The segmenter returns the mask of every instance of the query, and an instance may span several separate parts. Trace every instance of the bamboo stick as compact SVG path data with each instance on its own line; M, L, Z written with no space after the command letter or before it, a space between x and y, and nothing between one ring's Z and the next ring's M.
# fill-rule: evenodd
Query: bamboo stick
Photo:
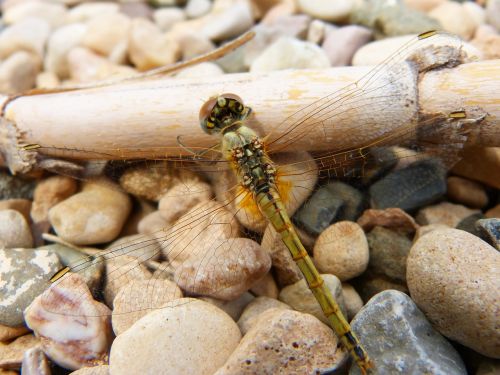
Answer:
M178 156L189 152L179 147L178 136L182 135L182 143L191 148L211 147L218 141L203 133L199 128L198 112L205 100L214 95L226 92L237 93L255 113L248 123L264 135L272 129L274 138L284 135L275 145L288 142L286 131L292 122L282 124L283 120L319 99L354 82L370 71L370 67L348 67L311 71L281 71L264 74L249 73L186 79L165 78L124 83L110 86L59 93L20 97L6 105L0 144L5 155L16 151L17 147L5 147L10 143L18 145L35 144L45 146L40 151L49 155L82 159L111 158L158 157L166 154ZM293 150L317 151L327 149L349 149L395 131L404 124L414 123L418 127L418 113L447 113L461 109L478 109L489 115L476 127L476 136L471 138L475 145L500 146L500 98L498 90L499 59L466 64L453 68L427 72L419 76L412 64L403 62L396 75L376 76L375 90L357 90L357 96L346 103L337 103L336 116L329 120L316 119L315 126L302 135L299 131L289 136L301 134L301 138L294 141ZM347 107L348 111L342 111L342 106ZM14 159L7 155L7 161Z

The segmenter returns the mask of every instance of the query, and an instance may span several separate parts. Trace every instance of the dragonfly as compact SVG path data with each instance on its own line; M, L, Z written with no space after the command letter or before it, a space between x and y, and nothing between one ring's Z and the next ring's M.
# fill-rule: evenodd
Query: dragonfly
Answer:
M50 278L51 286L41 297L44 308L52 313L65 314L60 289L75 287L81 288L81 295L88 293L88 285L73 281L98 263L104 262L109 268L106 283L125 283L137 276L135 272L140 266L149 272L140 276L148 281L148 287L136 296L137 300L122 309L121 314L144 314L155 309L164 308L164 300L159 301L153 291L165 277L175 282L186 296L210 296L220 299L235 298L226 292L235 289L234 280L245 275L230 275L227 280L216 282L200 271L203 264L224 269L229 273L237 267L239 259L234 259L235 253L243 259L248 255L239 253L233 240L244 235L259 240L265 228L271 228L286 247L322 310L326 320L364 375L374 366L360 340L353 331L303 243L311 235L304 232L292 218L293 213L302 206L307 205L306 198L320 186L337 179L356 179L366 184L384 172L384 165L394 165L408 158L414 162L419 158L436 160L445 169L457 161L463 144L467 138L464 125L467 115L463 109L451 109L448 113L436 114L419 119L419 131L415 130L415 123L403 123L397 130L366 137L359 146L348 150L336 150L333 138L330 148L317 150L310 155L294 153L294 144L311 135L327 138L331 128L342 126L347 118L366 122L372 116L372 111L384 111L395 98L384 90L387 85L396 84L401 79L400 66L418 51L430 46L445 45L460 49L461 42L457 37L443 32L431 31L416 36L355 82L299 110L262 136L247 124L253 110L235 93L217 94L207 100L200 109L201 130L219 139L211 148L191 147L183 143L181 133L178 138L179 148L167 148L162 157L146 161L133 161L127 164L133 166L139 163L162 172L165 167L179 171L175 179L181 188L174 198L193 198L193 206L172 220L168 227L153 231L142 241L126 242L83 257L79 261L66 265ZM39 157L57 153L58 149L48 145L32 144L24 147L24 151L36 152ZM92 151L98 159L118 159L122 149ZM198 184L194 187L181 177L182 173L199 175L202 181L212 181L214 185ZM88 316L89 312L83 308L66 314ZM100 285L90 288L96 297L102 290ZM446 144L435 144L435 136L446 140ZM216 198L210 198L211 189L216 189ZM233 254L232 259L224 259L225 254ZM109 263L121 259L117 266ZM85 150L70 150L76 154ZM198 203L199 196L206 197ZM159 242L160 250L154 247Z

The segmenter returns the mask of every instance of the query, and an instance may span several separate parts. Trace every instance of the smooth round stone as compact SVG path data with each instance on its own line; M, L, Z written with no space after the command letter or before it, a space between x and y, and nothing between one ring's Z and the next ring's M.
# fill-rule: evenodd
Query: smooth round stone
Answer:
M463 157L453 168L453 172L458 175L477 181L484 183L487 185L500 189L500 174L497 173L500 168L500 147L471 147L464 150Z
M365 210L362 215L356 222L362 227L365 232L368 232L376 226L380 226L392 229L402 233L413 233L419 229L419 226L411 216L399 208L389 208L381 210L371 209Z
M500 357L500 332L498 328L498 302L500 298L498 283L500 279L500 255L497 250L475 236L463 231L452 229L434 231L420 238L411 249L407 263L407 281L411 296L437 330L447 337L484 355L496 358Z
M54 73L61 79L67 79L69 76L69 68L67 59L67 55L70 50L80 44L87 30L87 25L80 23L73 23L59 28L52 33L48 41L46 54L44 62L44 69Z
M377 369L377 373L384 374L407 374L466 375L467 371L460 357L451 344L436 331L426 319L425 315L420 311L412 300L406 294L393 290L389 290L380 293L371 299L358 313L351 323L351 327L369 354ZM349 375L355 375L362 374L357 366L352 366Z
M421 209L416 216L417 222L422 225L437 224L443 224L453 228L461 222L466 217L479 213L479 210L468 208L462 205L449 203L450 202L443 202L438 204Z
M326 1L318 0L300 0L296 3L301 11L313 17L333 22L346 21L355 7L357 1L349 0Z
M237 322L241 332L244 335L253 327L260 317L261 314L268 310L277 308L286 309L291 309L291 307L284 303L276 299L262 296L256 298L252 301L246 306Z
M383 227L376 226L367 236L370 252L369 266L372 271L378 274L382 274L387 276L391 279L402 282L406 282L406 263L408 254L412 245L412 241L404 235Z
M37 74L35 87L39 89L52 89L61 86L61 83L59 79L56 74L49 71L44 71Z
M40 339L31 334L27 334L18 338L7 344L0 345L0 369L6 369L13 368L17 369L21 367L24 353L27 351L40 346ZM19 373L13 371L12 373L6 372L7 375L14 375ZM2 370L2 374L6 370Z
M24 352L21 368L22 373L29 375L30 374L51 375L50 366L47 358L44 353L39 347L28 349L28 350Z
M9 209L17 211L22 214L26 221L30 221L30 212L32 205L31 200L25 199L4 199L0 201L0 210L9 210Z
M254 283L263 277L269 270L271 266L271 259L265 250L261 248L259 244L247 238L231 238L223 241L218 240L203 244L202 257L191 257L182 263L175 271L175 282L185 291L190 294L209 296L223 300L231 300L236 298L252 287Z
M479 26L476 30L474 38L470 43L484 53L484 60L495 59L500 58L500 36L494 27L488 24L484 24Z
M446 0L404 0L404 4L410 8L416 10L423 12L427 12L431 10L442 3L448 1Z
M74 370L84 366L104 364L107 360L112 338L110 315L111 311L103 304L94 300L84 280L79 274L67 273L63 277L51 285L49 289L34 299L24 312L27 325L34 331L37 336L42 338L42 349L55 363L65 368Z
M18 211L10 209L0 210L0 246L7 248L14 248L18 247L29 248L33 247L33 240L30 228L24 216Z
M0 58L4 59L16 52L22 51L29 52L41 59L44 53L45 44L50 33L50 27L48 23L42 19L33 17L25 19L2 30L0 37Z
M255 296L266 296L272 298L278 298L279 291L277 285L271 272L269 272L254 284L250 290Z
M212 3L208 0L189 0L185 8L185 11L187 18L196 18L200 17L209 12L212 6Z
M105 364L107 365L103 365L88 367L83 367L77 370L72 372L71 375L109 375L110 373L109 369L109 365Z
M91 18L86 24L87 28L81 45L90 49L104 56L110 55L114 48L123 41L127 40L128 35L131 30L132 23L129 17L121 13L105 13Z
M155 10L153 14L153 19L158 26L162 31L168 31L173 25L186 19L186 14L182 9L176 8L160 8Z
M65 6L54 2L32 1L28 1L22 2L14 6L8 8L3 14L3 21L7 24L16 24L28 18L36 17L42 19L48 23L53 29L58 27L65 22L67 15L67 11Z
M191 32L185 32L187 33L173 34L180 47L182 56L182 60L188 60L209 52L216 48L214 43L202 35ZM192 67L191 71L203 73L209 75L213 74L220 75L225 71L216 64L208 62L205 62L183 70L176 76L180 77L184 76L183 71L187 70L189 71ZM199 65L205 66L201 69L193 69ZM220 68L218 70L212 65L216 65ZM211 66L210 69L206 67ZM189 77L189 74L185 77Z
M160 211L154 211L147 214L138 221L137 227L137 231L141 234L150 234L158 238L158 241L162 241L162 239L166 234L166 229L170 224L165 220L164 220Z
M346 318L349 320L353 319L357 312L362 308L364 304L362 299L353 286L347 283L342 283L342 293L344 298L344 302L347 314Z
M23 316L23 311L32 301L37 296L47 288L49 279L55 272L61 268L59 260L55 254L49 251L44 250L22 249L0 249L0 285L3 285L2 290L3 297L0 301L0 324L16 327L22 325L24 321Z
M35 184L32 180L31 182L19 177L20 176L14 176L9 173L4 171L0 171L0 196L2 196L2 199L15 199L19 198L24 199L32 199L33 191L35 187Z
M369 271L368 271L358 279L352 280L363 301L367 301L374 296L384 291L389 290L396 290L404 293L409 294L406 284L389 279L386 275L376 275Z
M343 221L334 224L327 228L318 238L314 246L313 255L314 261L320 272L332 274L336 276L342 281L348 280L359 275L365 271L368 265L369 259L369 249L367 239L362 229L358 224L348 221Z
M489 23L494 26L497 30L500 30L500 1L498 0L491 0L487 2L486 9L486 16L488 23Z
M14 94L34 88L36 82L36 78L40 68L40 63L38 57L30 53L23 51L15 52L5 59L0 65L0 90L1 92Z
M279 300L290 306L295 310L313 315L324 323L329 324L320 306L311 291L308 287L305 278L293 284L286 287L281 290L279 296ZM333 297L336 301L345 317L347 315L342 292L341 282L336 276L327 274L322 274L325 284L329 289Z
M129 56L131 61L138 70L146 70L157 67L174 63L180 58L181 51L177 42L171 34L163 34L159 28L153 22L141 18L137 18L132 21L132 26L129 34L128 45Z
M449 198L460 203L473 208L480 208L486 206L488 203L488 197L484 188L482 185L474 181L455 176L450 176L447 180L447 193Z
M111 243L105 250L109 257L114 257L124 255L133 257L141 261L158 260L161 255L161 246L158 242L158 240L155 236L148 234L136 234L133 235L121 237L117 240Z
M146 369L153 374L170 374L174 375L193 374L211 374L223 365L240 341L241 335L237 325L228 315L218 308L208 303L199 300L183 298L170 303L168 307L151 313L142 318L126 331L115 339L112 346L110 356L110 374L140 374ZM168 358L168 363L158 360L160 358Z
M432 9L429 13L430 16L439 21L444 30L445 30L458 35L468 41L472 36L477 25L476 24L465 7L461 4L451 1L447 1Z
M134 69L128 66L118 65L86 48L76 47L69 52L67 57L71 80L78 82L84 83L97 81L107 79L111 76L115 79L122 77L129 77L137 73Z
M477 28L482 25L485 24L486 20L486 12L484 8L480 5L478 3L472 2L465 2L461 5L466 12L468 16L474 23L475 29L476 34L477 32Z
M254 60L250 67L250 72L267 72L288 69L318 69L330 67L330 62L325 52L319 47L313 43L301 41L290 37L281 37L263 51L259 57Z
M372 32L368 28L356 25L351 25L327 31L322 47L329 58L331 66L343 66L350 65L352 58L357 50L368 42L369 42L372 37Z
M338 347L338 341L331 329L309 314L303 314L296 311L273 308L261 314L258 320L243 338L228 360L215 374L219 375L240 374L275 374L282 373L284 368L288 374L303 374L321 373L334 367L345 359L346 353Z
M130 198L116 187L102 183L87 183L84 187L82 191L59 203L49 210L49 219L56 233L62 238L74 244L83 245L108 242L116 238L120 232L131 210L131 205Z
M168 280L152 278L148 280L133 280L120 288L113 301L113 309L112 322L113 330L116 335L120 335L134 324L138 320L147 314L162 308L166 303L183 297L182 292L176 284Z
M214 2L212 9L204 18L205 23L200 31L202 35L215 42L229 39L237 36L243 33L252 27L254 23L252 8L251 3L246 0L238 0L236 1L218 1Z
M222 310L228 314L234 321L238 321L242 313L244 308L255 298L250 292L245 292L239 297L231 301L225 301L217 299L210 297L200 297L200 299L214 305Z
M85 2L77 5L71 8L68 13L68 23L75 22L86 22L99 16L110 13L118 13L120 9L119 4L109 1L105 1L101 2Z
M210 77L223 76L224 72L217 64L208 62L203 62L205 63L198 64L192 67L187 67L189 68L184 69L176 75L176 78L183 78Z

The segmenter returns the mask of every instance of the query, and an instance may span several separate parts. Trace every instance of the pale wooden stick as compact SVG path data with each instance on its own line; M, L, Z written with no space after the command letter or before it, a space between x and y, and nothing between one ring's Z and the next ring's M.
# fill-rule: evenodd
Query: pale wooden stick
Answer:
M158 157L165 154L176 156L189 153L180 147L177 138L181 134L183 144L193 149L213 146L217 140L203 133L199 126L198 113L203 102L211 96L225 92L237 93L255 113L248 123L265 134L271 129L276 129L273 136L278 136L289 127L280 125L283 120L305 106L355 81L368 72L371 68L349 67L312 71L281 71L264 74L248 73L190 79L162 79L123 83L111 86L38 96L20 97L6 107L1 146L8 144L24 145L35 144L58 149L43 148L38 151L51 155L85 159L106 158ZM337 116L329 126L319 122L315 131L310 131L293 145L293 150L349 149L398 129L402 124L416 122L418 113L447 113L460 109L469 110L471 106L478 107L489 114L478 126L474 143L500 147L500 112L498 86L500 67L498 59L467 64L453 68L422 74L420 88L416 87L417 77L410 64L401 64L401 75L394 84L389 77L378 77L377 92L358 92L358 96L345 116ZM279 141L287 142L286 136ZM84 152L74 152L75 148Z

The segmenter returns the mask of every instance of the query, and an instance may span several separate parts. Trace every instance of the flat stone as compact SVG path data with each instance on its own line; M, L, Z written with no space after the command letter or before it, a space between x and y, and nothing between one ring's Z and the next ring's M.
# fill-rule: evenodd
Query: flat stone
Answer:
M406 211L414 210L431 203L443 196L446 192L446 187L445 172L441 165L433 160L423 160L425 161L416 162L403 169L396 170L371 185L369 190L372 208L381 209L392 207L398 207Z
M451 344L436 331L427 320L425 316L406 294L391 289L380 293L371 299L358 313L351 323L352 328L373 361L378 374L411 374L418 375L427 373L447 375L466 375L467 371L460 357ZM357 366L352 366L349 375L362 374Z
M278 308L264 311L258 320L246 334L226 362L215 374L219 375L232 374L277 374L286 369L286 373L321 373L326 370L330 370L345 359L346 353L338 347L338 340L331 329L309 314L303 314L296 311Z
M115 339L112 346L110 356L110 373L122 374L126 373L137 374L142 373L146 367L152 373L179 375L186 374L207 374L214 373L228 358L240 341L241 335L237 325L228 315L218 308L208 303L199 300L183 298L171 302L168 307L151 313L142 318L126 331ZM168 358L168 365L161 361L157 358Z
M318 237L313 250L313 255L314 261L319 271L323 273L333 274L343 281L347 280L360 275L365 271L368 265L369 257L369 251L367 239L361 227L356 223L349 221L342 221L334 224L329 227Z
M498 311L496 307L500 298L498 285L500 265L500 255L498 251L475 236L457 229L446 229L434 231L420 238L413 246L408 257L407 266L407 282L413 299L426 315L435 328L447 337L484 355L496 358L500 356L500 332L498 328Z
M49 251L44 250L22 249L0 249L0 288L2 288L3 296L0 302L0 323L8 326L15 327L21 326L24 322L23 311L32 301L32 300L47 288L49 279L55 272L61 268L59 260L55 254Z
M370 257L369 266L374 273L383 274L394 280L401 282L406 282L406 260L412 244L411 240L407 237L392 230L377 226L367 235L368 244L370 249Z

